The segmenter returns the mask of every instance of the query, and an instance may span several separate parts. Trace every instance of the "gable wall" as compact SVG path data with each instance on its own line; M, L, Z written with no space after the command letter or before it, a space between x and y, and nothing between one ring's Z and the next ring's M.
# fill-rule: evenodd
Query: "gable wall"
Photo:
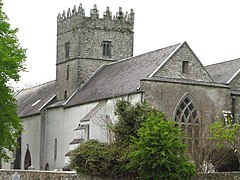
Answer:
M166 63L160 69L154 76L159 77L178 78L185 79L189 79L193 80L210 82L212 81L210 76L209 76L207 72L201 64L200 62L186 44L185 42ZM189 61L189 72L188 74L182 73L182 61Z
M21 143L22 144L21 147L21 168L24 169L24 160L27 148L26 149L27 144L29 145L29 149L31 156L31 162L32 166L36 169L39 169L40 167L40 138L41 126L41 114L29 117L21 118L23 124L24 130L21 137L22 138Z
M196 103L197 108L200 112L201 119L203 120L203 126L207 127L208 124L214 120L220 118L223 110L231 110L231 103L230 90L227 88L221 88L205 86L197 85L186 84L174 83L163 82L151 81L141 81L141 85L144 89L145 102L147 102L166 114L168 118L173 118L175 109L179 102L186 93L190 93L194 99Z
M231 86L231 90L238 91L240 91L240 72L230 83L229 85Z
M238 94L239 95L235 95L233 96L234 100L234 112L235 120L239 122L240 122L240 95ZM236 91L239 93L240 91L240 74L238 74L230 83L229 85L231 86L231 90Z
M136 93L138 94L133 94L120 97L121 98L116 98L107 100L107 102L90 120L90 121L84 123L86 123L90 124L90 139L96 139L102 142L108 142L108 125L106 122L106 114L111 120L112 124L114 124L117 122L118 118L115 114L115 108L117 101L122 99L129 100L132 104L141 103L141 93Z
M61 107L60 108L56 108L48 109L47 114L46 122L45 139L45 144L44 167L47 162L48 162L51 170L58 169L62 168L65 164L65 154L69 152L70 151L69 144L74 138L74 128L75 130L80 122L80 120L98 103L92 103L82 106L78 106L70 108L65 109ZM54 160L54 142L56 138L57 140L57 158L58 159Z

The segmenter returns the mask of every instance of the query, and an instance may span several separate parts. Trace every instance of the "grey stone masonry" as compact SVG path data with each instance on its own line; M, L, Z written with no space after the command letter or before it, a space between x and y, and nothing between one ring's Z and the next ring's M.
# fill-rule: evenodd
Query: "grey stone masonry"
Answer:
M95 4L92 10L89 17L85 16L85 11L81 4L77 9L75 5L73 9L58 15L57 20L57 43L56 76L56 92L58 100L63 100L71 96L72 93L92 76L95 71L102 65L133 56L133 41L134 13L132 9L129 13L123 13L122 9L121 7L114 17L108 7L104 13L103 18L99 18L99 12Z
M196 56L187 44L188 43L183 43L183 44L169 59L165 64L163 64L161 68L154 76L159 77L173 78L184 79L189 79L199 81L212 82L213 80L212 79L204 67ZM183 72L183 62L187 62L186 66L187 64L186 71L188 72Z

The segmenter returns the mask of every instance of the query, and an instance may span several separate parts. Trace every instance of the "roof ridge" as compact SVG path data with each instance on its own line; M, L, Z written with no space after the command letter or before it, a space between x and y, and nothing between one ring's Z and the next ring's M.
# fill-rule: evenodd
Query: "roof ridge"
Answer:
M37 87L45 85L49 83L56 82L56 80L50 80L52 81L45 82L41 84L38 84L34 86L26 88L23 88L19 91L32 89L34 88L38 88Z
M233 59L229 60L216 63L207 65L203 67L207 67L221 64L227 63L233 61L240 60L240 58L235 58L237 59Z
M137 58L148 54L162 50L168 48L175 46L178 46L183 43L177 43L179 44L175 44L170 46L166 46L166 47L151 51L145 53L130 57L119 60L116 61L108 64L103 65L105 66L109 66L112 65L126 61L130 59Z

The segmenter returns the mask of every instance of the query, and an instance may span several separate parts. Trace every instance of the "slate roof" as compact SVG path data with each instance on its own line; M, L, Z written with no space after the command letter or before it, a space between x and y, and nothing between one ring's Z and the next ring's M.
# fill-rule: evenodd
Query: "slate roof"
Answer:
M30 115L38 114L42 107L46 105L49 101L53 99L55 95L55 81L50 81L52 82L45 83L38 86L33 87L28 89L21 90L15 97L18 103L18 115L21 117L32 116Z
M172 46L171 46L154 51L134 57L123 60L102 66L72 97L67 103L66 106L67 107L73 106L86 103L108 98L122 96L120 95L130 94L138 91L136 90L140 85L140 80L148 77L152 73L167 59L169 55L177 49L181 44L177 44Z
M240 58L238 59L236 59L219 63L206 66L205 67L206 69L215 81L219 83L229 84L232 79L239 73L240 69Z

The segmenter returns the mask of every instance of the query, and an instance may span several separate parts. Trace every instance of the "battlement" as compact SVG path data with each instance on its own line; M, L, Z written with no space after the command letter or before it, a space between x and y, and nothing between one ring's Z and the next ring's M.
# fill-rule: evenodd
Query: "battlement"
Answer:
M75 5L71 11L70 7L66 13L64 10L62 14L59 13L57 17L58 31L58 33L62 33L70 30L73 28L84 27L89 28L93 28L108 30L113 30L120 31L124 29L124 30L133 31L134 21L134 12L131 8L130 13L129 12L123 13L122 9L120 6L118 12L116 12L116 15L112 16L112 12L108 9L110 8L108 6L103 14L102 18L99 17L99 10L98 10L96 5L94 5L93 9L90 10L90 16L85 16L85 11L80 2L80 4L77 9Z

